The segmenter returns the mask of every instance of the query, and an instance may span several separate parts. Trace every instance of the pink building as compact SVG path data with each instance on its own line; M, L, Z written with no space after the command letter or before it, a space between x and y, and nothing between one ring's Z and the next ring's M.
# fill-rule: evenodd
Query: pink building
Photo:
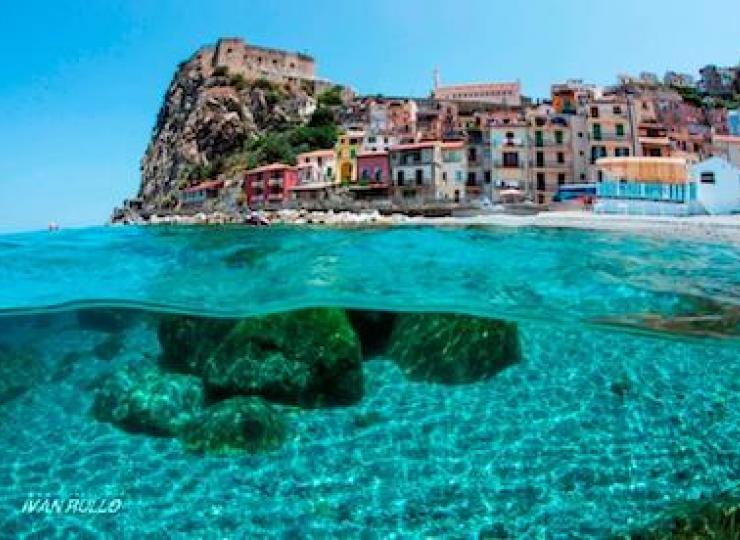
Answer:
M248 206L252 208L258 208L282 206L283 202L288 200L289 191L296 185L298 176L296 168L282 163L276 163L249 170L245 173L245 182L244 187Z
M357 167L358 181L356 185L350 186L356 198L378 198L387 196L390 182L390 169L388 152L366 152L357 154Z

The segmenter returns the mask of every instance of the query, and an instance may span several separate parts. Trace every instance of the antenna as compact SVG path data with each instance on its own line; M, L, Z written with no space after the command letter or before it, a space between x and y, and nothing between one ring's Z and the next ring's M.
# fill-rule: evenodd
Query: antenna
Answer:
M433 88L435 92L437 91L440 85L440 73L438 67L435 66L435 67L433 71Z

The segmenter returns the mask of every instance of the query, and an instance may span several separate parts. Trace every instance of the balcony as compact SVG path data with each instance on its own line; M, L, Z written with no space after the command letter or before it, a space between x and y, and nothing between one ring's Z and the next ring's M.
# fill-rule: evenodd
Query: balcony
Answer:
M271 187L275 187L282 186L283 182L283 178L281 177L273 177L268 180L268 185Z
M592 132L590 135L590 140L595 141L618 142L630 142L630 136L626 133L621 135L614 133L601 133L597 134Z

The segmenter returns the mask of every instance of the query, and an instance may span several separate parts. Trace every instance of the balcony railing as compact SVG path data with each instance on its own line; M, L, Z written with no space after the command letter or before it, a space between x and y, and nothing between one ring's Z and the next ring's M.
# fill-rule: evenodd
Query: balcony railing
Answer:
M628 134L624 134L620 135L615 133L601 133L599 134L595 133L591 133L589 138L593 141L618 141L616 142L622 141L627 142L631 139Z

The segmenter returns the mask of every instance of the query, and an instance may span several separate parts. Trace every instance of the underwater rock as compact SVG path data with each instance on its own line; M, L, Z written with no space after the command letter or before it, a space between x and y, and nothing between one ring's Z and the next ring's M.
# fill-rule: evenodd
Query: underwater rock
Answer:
M185 316L167 317L160 325L159 336L163 351L163 363L170 368L201 377L210 393L218 398L239 395L258 395L272 401L309 407L351 404L362 398L363 384L360 344L343 310L329 308L312 308L238 320L218 320Z
M131 364L114 373L103 381L102 385L96 392L92 411L95 418L102 422L110 422L128 431L161 436L175 436L184 424L192 419L193 415L203 407L204 393L202 382L196 377L186 375L165 373L154 365L146 363Z
M123 349L124 345L124 341L121 335L117 334L112 334L93 348L92 353L102 360L109 361L115 358Z
M407 377L411 380L450 384L464 384L488 378L506 367L519 361L521 357L517 326L514 322L457 314L406 313L399 315L390 339L389 356L395 360Z
M41 358L34 352L29 350L21 350L2 345L0 345L0 404L6 403L28 391L32 386L45 380L46 370Z
M370 357L379 355L385 352L392 332L397 315L395 312L383 311L357 310L348 310L347 314L352 325L359 338L361 345L363 357L366 359Z
M268 451L279 447L285 439L287 431L283 416L271 405L260 397L235 397L217 403L200 412L196 417L185 425L180 435L180 439L188 450L199 453L218 454L231 454L235 453Z
M634 540L705 539L740 539L740 498L725 496L721 496L714 500L702 500L688 501L674 506L666 512L665 517L660 518L654 523L639 531L635 531L615 538Z
M134 314L133 310L109 308L84 308L76 311L76 316L78 325L81 329L112 333L120 332L133 325Z

